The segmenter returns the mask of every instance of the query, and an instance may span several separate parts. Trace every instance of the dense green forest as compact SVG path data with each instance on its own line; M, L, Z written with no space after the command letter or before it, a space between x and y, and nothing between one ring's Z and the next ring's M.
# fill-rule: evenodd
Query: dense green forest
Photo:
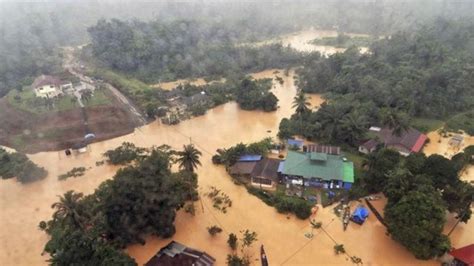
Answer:
M0 177L3 179L7 179L11 178L16 177L19 182L23 183L27 183L43 179L47 176L47 171L43 168L38 166L30 160L25 154L19 153L10 153L6 151L2 148L0 148Z
M286 119L280 124L281 136L300 134L310 138L324 139L330 142L347 143L354 145L364 138L369 125L384 125L406 129L410 124L410 118L417 117L445 119L452 115L474 109L474 69L472 64L474 57L474 23L449 22L441 19L434 24L415 32L400 32L372 44L370 54L360 54L356 48L350 48L345 52L325 58L316 53L304 58L303 67L298 70L298 86L303 92L324 93L328 101L315 112L296 113L290 120Z
M245 41L242 33L233 31L224 24L208 23L190 20L174 21L169 23L157 22L151 22L147 23L138 21L126 22L114 19L110 21L101 20L93 27L89 29L91 37L93 54L100 62L112 69L149 83L184 78L208 76L223 76L227 74L251 72L276 67L285 67L296 64L301 57L300 53L277 44L260 47L238 46L238 42Z
M120 249L131 243L144 243L144 236L151 234L166 238L172 236L175 232L174 222L176 211L183 207L186 201L197 201L197 175L193 173L193 169L184 167L189 164L199 164L199 152L191 145L186 147L184 151L174 151L165 146L147 150L147 155L133 156L137 159L130 165L119 170L113 178L102 183L94 193L88 196L72 191L65 193L52 207L55 211L51 220L41 222L39 226L51 237L44 249L51 257L49 261L52 265L68 265L72 262L78 265L137 265L134 261ZM130 159L130 153L136 152L136 148L124 143L120 148L108 152L107 156L122 162ZM180 172L171 172L171 164L174 160L182 166ZM140 154L144 149L138 148Z

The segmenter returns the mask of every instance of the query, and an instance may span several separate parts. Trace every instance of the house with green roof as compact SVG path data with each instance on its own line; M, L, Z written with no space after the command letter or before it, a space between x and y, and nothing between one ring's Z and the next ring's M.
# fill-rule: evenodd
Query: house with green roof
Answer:
M282 164L282 174L285 179L289 181L297 179L303 179L306 186L317 186L327 188L339 187L340 188L350 189L354 181L354 168L353 163L349 161L343 156L339 154L331 154L320 152L301 152L289 150L286 159Z

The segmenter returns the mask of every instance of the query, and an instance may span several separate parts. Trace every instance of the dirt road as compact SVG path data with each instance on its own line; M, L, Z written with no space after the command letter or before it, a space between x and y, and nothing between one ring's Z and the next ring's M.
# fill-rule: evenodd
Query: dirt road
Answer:
M92 86L96 82L91 78L82 73L81 69L80 71L81 66L79 66L78 61L74 55L77 49L83 49L80 47L76 48L72 47L66 47L62 50L64 50L64 60L63 65L64 69L66 69L72 74L78 78L82 81ZM127 97L124 95L116 88L110 84L104 82L105 87L110 90L115 97L122 103L126 106L129 111L133 114L137 121L139 126L146 125L147 121L134 105L133 103L129 101Z

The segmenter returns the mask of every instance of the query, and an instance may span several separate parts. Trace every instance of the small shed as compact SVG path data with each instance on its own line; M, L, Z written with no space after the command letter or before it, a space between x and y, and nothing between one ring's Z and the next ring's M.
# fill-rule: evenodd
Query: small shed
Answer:
M461 135L455 135L448 141L450 142L448 142L450 146L455 147L457 148L461 146L464 139L465 138Z

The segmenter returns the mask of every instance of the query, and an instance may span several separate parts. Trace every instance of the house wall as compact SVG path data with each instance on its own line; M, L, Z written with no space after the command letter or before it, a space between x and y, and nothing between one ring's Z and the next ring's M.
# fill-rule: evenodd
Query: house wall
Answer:
M360 145L358 150L360 150L358 151L365 154L369 154L369 152L365 147L361 146Z
M269 179L257 177L252 177L251 180L252 184L265 186L269 186L272 187L274 183L275 182Z
M60 95L61 94L61 90L58 87L50 85L46 85L34 89L34 90L36 97L47 98L52 98Z

